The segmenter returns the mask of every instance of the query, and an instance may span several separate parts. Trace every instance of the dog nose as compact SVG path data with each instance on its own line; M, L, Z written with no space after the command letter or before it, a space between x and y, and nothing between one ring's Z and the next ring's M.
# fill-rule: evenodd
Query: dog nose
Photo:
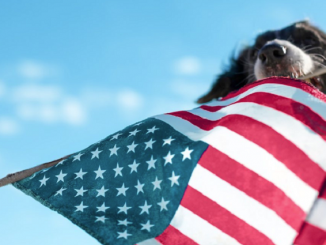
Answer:
M285 55L286 57L286 47L282 45L275 43L271 43L273 44L267 44L263 46L259 52L258 56L262 63L266 65L271 65L276 63L280 61Z

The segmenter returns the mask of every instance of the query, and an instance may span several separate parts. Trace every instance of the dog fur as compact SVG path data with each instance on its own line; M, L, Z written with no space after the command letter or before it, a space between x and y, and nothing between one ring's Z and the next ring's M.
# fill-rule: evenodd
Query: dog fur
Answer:
M197 103L205 103L217 98L226 96L229 92L237 90L247 84L257 80L273 76L279 76L297 78L305 75L312 74L318 69L326 66L326 34L318 28L307 21L301 21L293 24L280 30L268 31L258 36L255 40L254 45L246 47L239 53L238 57L231 59L229 68L219 75L208 93L198 99ZM316 77L308 81L325 94L326 92L326 74Z

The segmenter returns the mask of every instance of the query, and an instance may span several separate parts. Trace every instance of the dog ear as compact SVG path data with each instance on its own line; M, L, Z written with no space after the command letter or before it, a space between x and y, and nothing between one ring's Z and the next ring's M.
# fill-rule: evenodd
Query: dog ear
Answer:
M222 74L218 76L216 80L208 93L198 99L196 103L205 103L217 98L226 96L229 92L240 89L241 87L245 85L247 81L249 76L253 72L249 73L250 60L249 60L252 48L247 47L242 50L237 58L232 57L230 64L229 69Z

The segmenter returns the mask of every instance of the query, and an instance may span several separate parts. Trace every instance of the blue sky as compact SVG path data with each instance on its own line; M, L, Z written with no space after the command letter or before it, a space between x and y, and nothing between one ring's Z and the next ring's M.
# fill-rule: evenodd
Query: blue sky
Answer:
M252 42L254 37L261 31L281 28L298 20L307 18L326 31L325 1L224 1L130 1L42 1L31 0L27 1L0 1L0 176L37 165L77 151L134 122L156 114L184 109L190 109L195 106L194 101L207 90L214 78L227 63L233 50L239 50L243 44ZM69 221L10 186L0 188L1 244L48 244L98 244L98 242Z

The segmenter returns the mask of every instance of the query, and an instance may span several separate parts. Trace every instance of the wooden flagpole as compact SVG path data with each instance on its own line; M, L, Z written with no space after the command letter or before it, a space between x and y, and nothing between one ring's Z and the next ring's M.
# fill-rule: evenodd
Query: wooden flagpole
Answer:
M55 165L61 161L69 157L71 155L67 155L67 156L61 158L50 162L44 163L40 165L24 170L20 171L15 173L9 174L5 177L1 179L0 180L0 187L10 184L23 179L43 169L51 167Z

